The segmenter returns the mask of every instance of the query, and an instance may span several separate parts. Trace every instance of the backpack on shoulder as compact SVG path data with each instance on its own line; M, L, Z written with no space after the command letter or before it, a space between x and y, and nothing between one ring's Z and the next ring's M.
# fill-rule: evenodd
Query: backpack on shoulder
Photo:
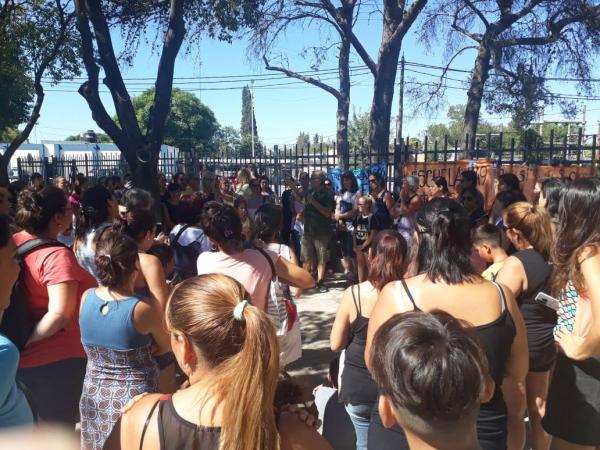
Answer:
M35 324L31 319L27 310L25 297L22 286L22 275L20 275L12 291L9 307L5 310L0 328L0 332L8 338L22 352L33 331ZM60 247L69 248L57 240L49 239L32 239L20 245L17 249L16 254L19 265L23 268L23 262L26 255L41 248L56 247Z

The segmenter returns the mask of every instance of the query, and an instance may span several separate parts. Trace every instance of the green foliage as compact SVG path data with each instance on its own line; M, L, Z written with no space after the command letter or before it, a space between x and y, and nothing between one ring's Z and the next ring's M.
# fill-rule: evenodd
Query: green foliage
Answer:
M348 139L351 152L355 149L362 149L369 145L369 129L370 125L369 116L369 112L359 112L358 114L354 110L348 124Z
M33 95L32 90L33 84L28 74L25 58L23 58L22 52L13 38L6 33L0 32L0 133L5 137L7 131L26 121L28 117L31 108L30 104L33 100Z
M4 143L13 141L14 139L18 137L19 133L19 130L15 128L6 128L5 130L0 132L0 142L4 142Z
M173 88L170 111L167 117L163 143L177 147L182 151L203 152L210 151L210 144L213 137L218 128L218 123L211 109L205 105L194 95L177 88ZM133 104L138 121L142 127L147 124L154 97L154 88L145 91L133 99Z
M252 93L249 87L246 85L242 91L242 115L240 131L242 137L250 136L254 133L254 136L258 136L257 129L256 118L254 114L252 102Z
M212 155L214 155L222 157L237 156L241 143L241 137L239 132L236 128L229 126L219 127L213 136L210 147Z
M296 141L296 145L300 148L309 148L311 144L310 135L309 133L304 132L300 132L298 136Z

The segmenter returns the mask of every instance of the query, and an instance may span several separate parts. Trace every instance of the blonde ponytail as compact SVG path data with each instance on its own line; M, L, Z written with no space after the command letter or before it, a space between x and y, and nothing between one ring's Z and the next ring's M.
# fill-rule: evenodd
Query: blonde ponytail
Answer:
M504 226L518 230L534 249L538 252L547 260L549 259L552 246L552 235L551 220L545 208L533 205L527 202L518 202L512 204L505 209L503 214Z
M209 274L186 280L173 291L167 307L167 319L169 327L187 336L202 356L203 362L210 366L217 375L207 386L208 395L222 405L220 450L279 450L280 446L274 411L274 399L279 369L279 349L274 327L264 312L250 304L237 309L242 317L234 318L234 310L246 297L244 289L238 282L227 276L218 274Z

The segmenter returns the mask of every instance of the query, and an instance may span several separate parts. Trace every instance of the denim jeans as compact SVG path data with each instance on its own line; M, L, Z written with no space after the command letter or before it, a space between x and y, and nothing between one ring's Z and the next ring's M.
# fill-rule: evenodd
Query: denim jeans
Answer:
M356 440L356 450L367 450L368 435L371 413L374 404L346 404L345 407L348 414L355 428Z

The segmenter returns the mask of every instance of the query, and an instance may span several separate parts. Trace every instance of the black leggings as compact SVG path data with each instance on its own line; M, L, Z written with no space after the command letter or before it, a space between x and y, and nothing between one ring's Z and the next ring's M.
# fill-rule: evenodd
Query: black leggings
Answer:
M79 402L81 397L83 382L85 375L87 360L82 358L72 358L33 368L18 369L17 378L24 390L34 413L41 420L47 422L58 422L72 428L79 420Z

